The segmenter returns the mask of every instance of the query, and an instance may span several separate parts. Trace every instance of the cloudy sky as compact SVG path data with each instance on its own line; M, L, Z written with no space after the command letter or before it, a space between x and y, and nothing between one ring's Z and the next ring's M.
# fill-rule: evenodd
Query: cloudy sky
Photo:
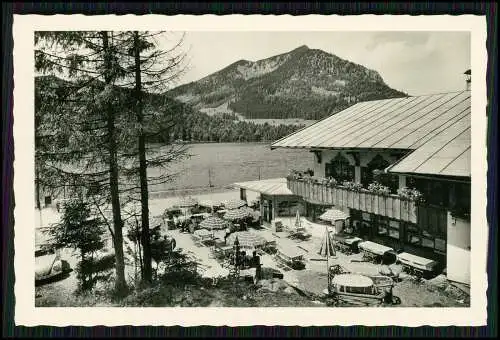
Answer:
M184 48L188 53L189 66L183 77L179 80L179 84L194 81L221 69L240 59L255 61L289 51L302 45L332 53L340 57L378 71L387 84L393 88L415 95L463 90L465 86L463 72L470 67L470 34L466 32L431 32L427 31L409 32L280 32L220 32L193 31L185 33Z

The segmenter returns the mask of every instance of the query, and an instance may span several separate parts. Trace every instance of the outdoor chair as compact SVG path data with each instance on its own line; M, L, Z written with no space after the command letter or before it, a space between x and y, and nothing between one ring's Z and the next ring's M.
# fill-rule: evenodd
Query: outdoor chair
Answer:
M351 255L353 252L350 246L343 244L339 242L337 242L335 246L335 249L342 253L346 255Z

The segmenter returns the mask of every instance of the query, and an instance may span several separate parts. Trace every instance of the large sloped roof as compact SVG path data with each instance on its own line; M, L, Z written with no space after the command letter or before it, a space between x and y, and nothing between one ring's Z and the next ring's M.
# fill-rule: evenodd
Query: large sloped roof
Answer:
M398 173L427 174L447 176L471 177L471 138L470 115L467 115L454 123L398 162L388 168L388 171Z
M416 149L450 126L456 121L470 114L470 91L459 92L371 101L358 103L342 111L294 133L271 144L271 148L355 149L405 149L412 150Z
M470 177L471 127L471 110L470 91L362 102L354 105L340 112L279 140L272 144L271 148L347 149L386 149L411 150L412 152L395 164L388 168L389 172L402 173L425 174L448 176Z
M245 189L263 194L272 195L294 195L291 191L287 186L286 178L276 178L272 179L268 179L255 181L241 182L232 184L236 187Z

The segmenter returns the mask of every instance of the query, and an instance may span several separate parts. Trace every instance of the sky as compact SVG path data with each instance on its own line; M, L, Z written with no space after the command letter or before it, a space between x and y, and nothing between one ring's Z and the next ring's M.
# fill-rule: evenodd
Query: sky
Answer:
M470 50L470 33L466 32L399 31L387 32L368 31L364 32L319 31L303 32L279 32L275 31L229 32L189 31L184 34L183 50L187 52L187 69L176 85L198 80L229 65L234 62L242 59L255 61L290 51L302 45L334 54L339 57L377 71L389 86L412 95L420 95L465 90L464 71L470 68L471 59Z

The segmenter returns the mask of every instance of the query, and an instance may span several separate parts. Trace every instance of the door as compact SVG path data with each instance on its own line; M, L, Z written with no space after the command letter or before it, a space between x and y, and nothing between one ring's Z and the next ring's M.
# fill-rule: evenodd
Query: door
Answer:
M268 215L268 222L271 222L273 218L272 214L273 210L273 204L271 200L270 199L268 206L269 206Z

